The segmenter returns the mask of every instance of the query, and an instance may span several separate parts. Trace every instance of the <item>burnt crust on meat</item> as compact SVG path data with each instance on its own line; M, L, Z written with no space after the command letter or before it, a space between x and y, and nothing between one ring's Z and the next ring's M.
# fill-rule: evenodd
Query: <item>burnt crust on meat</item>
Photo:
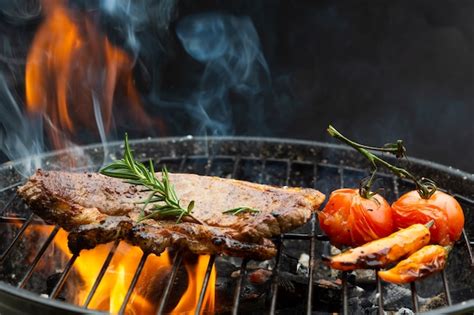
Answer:
M248 257L258 260L268 259L276 255L276 248L270 240L264 239L263 244L244 243L229 237L225 229L210 227L188 222L177 224L172 221L156 221L138 224L126 216L111 216L98 223L84 225L74 229L68 234L68 245L72 253L78 253L83 249L91 249L100 244L109 242L118 239L122 239L133 245L139 246L144 252L153 253L158 255L168 247L185 248L196 254L223 254L231 256Z
M267 239L298 227L307 222L313 212L317 210L324 199L324 195L314 189L292 188L280 188L236 180L190 174L169 174L170 180L179 196L182 205L186 205L192 200L196 201L192 214L206 225L187 222L177 223L171 220L158 220L150 219L138 224L137 219L141 205L136 203L143 201L149 194L141 187L126 183L119 179L107 177L97 173L79 173L38 170L18 191L35 212L48 223L57 224L71 232L69 237L70 247L74 252L119 238L141 247L148 252L159 253L169 246L185 247L196 253L217 253L259 259L264 259L274 256L276 252L273 243ZM237 206L247 206L261 210L256 214L246 213L236 216L221 213Z

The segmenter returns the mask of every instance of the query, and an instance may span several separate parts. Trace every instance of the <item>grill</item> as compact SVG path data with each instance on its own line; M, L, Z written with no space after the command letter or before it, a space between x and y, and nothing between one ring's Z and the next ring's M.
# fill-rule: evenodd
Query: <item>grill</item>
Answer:
M353 151L341 146L321 143L289 140L250 138L185 138L148 139L130 142L136 155L144 159L153 158L158 167L165 164L171 171L186 172L235 178L273 185L314 187L327 194L331 191L340 187L357 186L359 180L367 176L367 163ZM375 278L364 285L357 282L352 274L342 273L337 295L338 305L329 306L324 293L316 284L322 273L331 272L320 263L320 256L330 250L329 243L318 227L317 219L314 215L307 225L291 233L285 234L274 240L278 247L278 253L272 262L272 274L268 284L270 289L265 295L263 304L254 305L242 298L245 290L251 261L239 259L237 276L232 278L232 297L224 313L255 312L263 311L270 314L327 312L339 311L344 314L363 310L357 299L357 286L364 286L365 291L374 293L375 299L371 311L383 314L388 299L392 294L393 286L381 282L371 270L371 276ZM23 180L14 168L20 161L5 163L0 169L0 198L1 220L0 231L1 235L12 234L1 246L0 312L11 313L47 313L51 314L98 313L87 308L103 278L119 245L116 241L107 255L91 289L82 305L77 306L60 301L60 294L73 270L77 255L73 255L61 268L48 285L48 296L40 296L36 290L28 288L28 284L44 259L48 248L60 231L59 227L52 227L46 238L37 244L37 249L27 266L15 266L13 252L20 250L21 242L28 227L41 221L16 196L15 189ZM451 253L447 268L444 272L408 286L410 302L403 305L417 313L421 310L420 299L424 301L435 295L441 297L440 307L432 311L438 313L462 313L474 311L474 277L472 272L474 261L472 250L474 230L474 176L460 171L422 160L413 159L404 162L414 173L432 178L457 198L465 211L466 222L462 237ZM287 275L286 262L293 247L298 247L309 256L306 284L296 289L299 302L289 306L283 302L287 299L281 283ZM101 166L104 156L121 157L123 146L119 143L110 143L104 150L101 146L93 145L82 148L87 158L79 161L75 168L79 170L96 169ZM154 302L157 315L166 313L175 288L183 256L178 254L174 256L172 267L161 294ZM384 189L383 193L390 202L406 191L414 188L413 183L398 179L387 173L380 173L378 185ZM126 313L127 306L145 265L148 255L144 252L140 259L126 294L121 302L120 314ZM60 169L69 163L68 151L45 154L41 158L44 169ZM201 284L196 313L200 313L213 265L224 258L212 256L209 261L204 279ZM14 234L9 227L17 226ZM19 275L11 280L11 274Z

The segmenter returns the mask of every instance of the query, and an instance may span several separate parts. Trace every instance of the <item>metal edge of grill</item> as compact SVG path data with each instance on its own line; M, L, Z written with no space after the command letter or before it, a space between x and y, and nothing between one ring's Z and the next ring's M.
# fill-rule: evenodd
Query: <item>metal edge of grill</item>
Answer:
M348 147L333 144L287 139L249 138L245 137L199 138L187 137L183 138L165 138L130 141L137 154L145 152L148 157L163 157L163 159L180 159L181 172L187 159L195 157L206 158L212 162L213 158L225 156L235 158L234 175L241 157L262 160L262 171L265 171L265 160L288 161L286 181L288 181L291 163L305 163L314 164L314 181L316 181L318 164L322 163L339 170L342 186L344 169L364 169L366 162L354 155ZM61 288L62 283L67 276L77 256L73 256L65 268L60 279L53 290L52 299L45 299L35 294L0 283L0 291L4 301L5 307L13 307L21 302L22 297L32 301L35 307L46 307L53 312L57 310L70 313L101 313L54 300L56 294ZM417 159L410 159L411 166L416 165L419 174L433 177L440 182L448 180L457 187L451 191L456 196L473 205L472 196L474 196L474 175L470 174L431 162ZM309 234L286 233L280 239L307 239L310 243L310 254L314 256L314 245L317 239L324 239L323 235L315 235L314 229L316 220L314 216L311 221L312 228ZM459 304L436 310L435 313L456 313L474 310L474 299ZM119 314L124 312L128 300L133 290L147 256L144 254L136 271ZM279 251L277 258L276 271L273 281L270 313L275 313L278 290L277 284ZM241 268L242 272L235 291L233 313L236 314L239 306L239 292L245 272L246 260L244 260ZM343 275L343 313L347 313L347 285ZM0 172L13 172L13 165L22 161L13 161L0 166ZM445 273L443 273L443 282L448 304L451 305L449 287ZM39 158L45 160L52 159L68 151L46 153ZM121 142L109 143L108 149L112 152L121 152ZM308 285L307 314L311 313L312 307L311 303L312 285ZM101 146L95 145L90 145L82 148L90 152L100 151ZM412 284L413 306L417 312L416 286ZM168 296L165 292L163 299L160 303L159 314L163 312L163 306ZM5 192L20 183L12 182L0 191ZM472 243L464 232L464 240L470 252ZM379 293L379 312L383 312L383 296ZM103 156L99 153L96 161L87 161L95 165L100 165L99 161ZM167 291L169 291L173 278L173 273L168 282ZM376 279L379 292L382 286L380 279ZM206 289L206 282L201 290L202 297ZM173 270L181 263L174 261ZM25 221L25 225L31 221L31 217ZM310 284L313 275L310 268ZM8 208L7 203L0 208ZM213 266L210 262L208 269ZM54 237L54 230L50 237ZM469 253L472 261L472 252ZM313 256L310 261L314 262Z

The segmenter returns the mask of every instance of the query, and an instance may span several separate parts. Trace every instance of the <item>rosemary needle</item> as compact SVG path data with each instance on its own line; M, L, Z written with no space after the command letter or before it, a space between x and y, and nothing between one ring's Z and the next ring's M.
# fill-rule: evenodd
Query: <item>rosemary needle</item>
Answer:
M194 201L190 202L187 207L182 207L173 185L170 183L169 174L165 166L161 173L161 180L156 177L152 161L149 161L149 169L142 163L134 159L133 155L128 142L128 135L125 133L125 149L123 159L117 160L106 166L100 170L101 174L111 177L123 179L128 183L146 187L150 192L149 196L142 202L143 206L140 211L138 222L152 218L175 218L178 224L184 217L188 217L197 223L202 224L204 223L194 217L191 213L194 207ZM144 214L148 204L153 206L149 209L150 213Z
M261 211L257 209L251 207L241 206L242 207L238 207L227 210L222 212L222 213L226 214L237 215L244 212L253 213L258 213Z

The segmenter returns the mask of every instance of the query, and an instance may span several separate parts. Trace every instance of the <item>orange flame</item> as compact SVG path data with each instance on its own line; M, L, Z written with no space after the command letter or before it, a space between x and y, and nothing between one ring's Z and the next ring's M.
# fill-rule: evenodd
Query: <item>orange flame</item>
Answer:
M151 123L140 102L140 97L135 87L132 73L133 61L127 53L111 43L106 36L98 31L87 12L72 11L63 0L42 0L45 19L35 35L27 57L25 83L27 110L31 115L44 115L52 145L56 149L66 148L74 132L86 130L91 133L98 133L95 110L98 106L106 133L112 128L114 98L119 92L127 98L126 107L120 112L138 126L149 127ZM142 255L142 250L122 242L117 249L109 266L88 307L94 309L117 313L120 308ZM168 253L164 252L161 256L149 255L126 310L126 314L148 314L156 312L156 298L149 299L154 284L167 276L171 268L171 262ZM84 304L106 258L113 244L103 244L91 250L84 250L74 263L73 270L81 278L81 283L74 283L67 288L73 289L74 303L78 305ZM199 257L196 265L185 265L188 275L188 288L173 313L180 313L195 310L209 257ZM59 249L63 258L71 258L67 243L67 232L60 230L54 240L53 247ZM213 268L204 303L205 309L210 312L214 311L215 269ZM34 226L33 230L47 235L52 230L51 226ZM163 123L157 121L159 129L164 129ZM75 277L68 277L65 288L70 280Z
M188 287L176 307L173 309L172 314L190 314L196 312L200 292L203 284L206 271L209 262L210 256L199 256L196 265L185 265L188 276ZM215 281L216 275L215 266L213 266L209 280L208 287L205 294L202 312L206 311L207 312L213 313L214 309L215 293Z
M67 139L72 137L75 131L86 129L91 133L98 133L94 106L99 106L105 132L110 130L113 118L112 111L113 100L116 93L123 93L127 100L127 107L121 111L128 119L133 119L137 126L150 126L150 122L140 103L140 97L135 88L132 74L133 60L122 50L116 47L102 34L96 30L94 24L86 13L69 9L62 0L43 0L45 20L38 30L28 53L25 76L27 109L30 114L44 115L48 132L55 150L67 147Z
M118 269L118 273L116 278L116 282L111 292L110 301L109 311L112 313L118 313L124 300L126 293L127 289L125 285L125 266L122 264L120 264Z
M122 242L118 246L105 274L87 308L110 312L112 314L118 313L143 253L141 249ZM156 314L159 297L153 294L168 277L171 270L171 258L166 250L159 256L149 255L127 306L125 314ZM83 250L73 265L73 270L78 276L80 280L79 284L76 277L70 277L66 282L65 286L73 297L72 303L82 306L86 300L96 280L102 266L113 245L109 243L100 245L91 250ZM185 262L184 266L187 273L187 288L171 314L194 314L197 308L197 304L209 261L210 256L198 256L196 263ZM216 273L215 266L213 266L205 296L201 313L213 313L215 308L215 289ZM70 260L72 256L67 246L67 239L68 233L61 229L54 238L52 252L57 248L62 257ZM53 227L45 225L33 225L26 231L27 235L33 231L40 233L45 237L51 233ZM47 268L47 261L41 260L45 265L38 265L40 269ZM48 258L51 262L58 259L57 255Z

